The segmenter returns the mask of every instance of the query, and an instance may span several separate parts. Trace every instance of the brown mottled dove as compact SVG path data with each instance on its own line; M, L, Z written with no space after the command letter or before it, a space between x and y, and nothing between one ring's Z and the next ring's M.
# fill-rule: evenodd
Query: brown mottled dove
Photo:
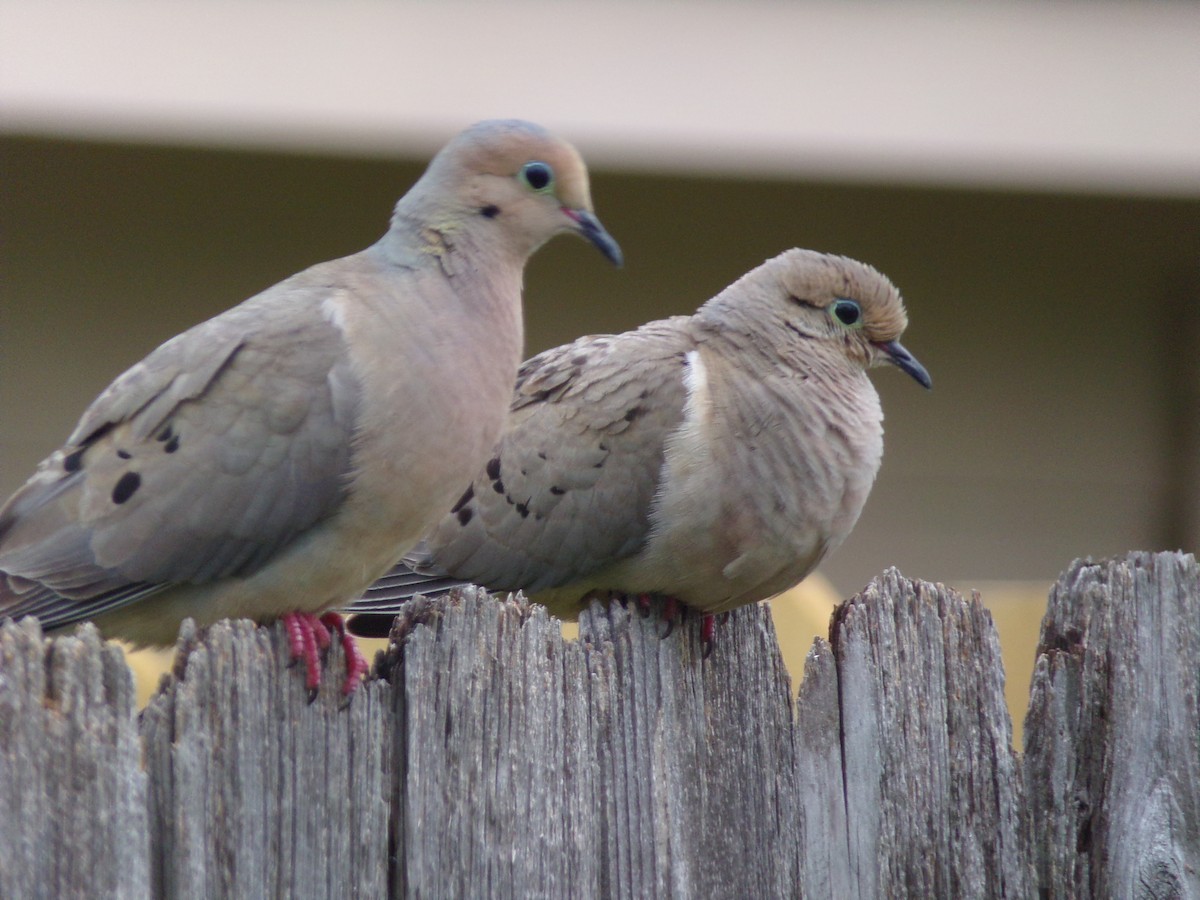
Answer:
M848 535L859 516L882 460L882 411L866 369L891 362L929 388L929 374L898 341L908 322L901 297L890 281L867 264L796 248L762 264L702 306L696 314L658 321L618 336L591 336L540 354L521 366L506 428L483 470L417 551L352 606L351 631L380 634L400 602L416 593L436 593L467 581L495 590L522 590L562 618L575 618L591 591L614 591L624 595L659 594L706 614L703 638L710 644L713 614L772 596L796 584Z
M521 291L524 263L557 232L579 232L619 265L620 250L592 213L586 168L574 148L530 122L494 121L474 125L452 140L396 206L389 230L377 243L354 255L314 266L168 341L114 381L86 411L74 431L0 511L0 616L36 615L48 630L90 618L106 633L142 645L170 645L185 616L206 624L225 617L285 618L293 653L306 659L310 691L320 678L317 651L341 617L319 615L355 598L434 524L483 462L501 430L522 351ZM347 693L365 667L351 639L344 635L352 661Z

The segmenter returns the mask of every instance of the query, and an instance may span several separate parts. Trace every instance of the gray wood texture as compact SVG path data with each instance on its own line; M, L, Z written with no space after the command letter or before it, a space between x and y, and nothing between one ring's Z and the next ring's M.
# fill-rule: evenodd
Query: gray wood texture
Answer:
M594 606L582 615L578 643L564 642L557 624L540 609L523 604L497 604L480 592L465 591L450 602L416 603L393 631L406 637L388 662L396 698L398 865L394 885L397 896L467 896L485 886L497 897L702 897L795 895L797 815L789 686L768 613L757 606L729 619L709 660L702 661L697 628L679 628L665 641L660 620L620 606Z
M1003 690L1004 678L999 643L989 614L977 597L966 599L943 586L909 581L891 568L834 613L831 648L836 671L849 862L847 871L828 887L811 881L805 884L809 896L1028 897L1033 893L1027 840L1022 823L1022 787ZM801 686L799 733L811 736L820 727L805 720L807 681Z
M1200 571L1192 555L1139 553L1120 560L1075 562L1053 588L1042 630L1025 727L1026 747L1024 766L1035 861L1042 890L1048 895L1087 898L1200 898Z
M146 898L150 864L146 773L141 769L133 680L118 646L102 643L95 628L84 624L75 635L45 642L35 621L0 623L0 898L77 897Z
M386 897L388 810L391 752L387 716L390 686L376 679L361 686L348 706L340 692L340 674L345 668L340 646L335 640L327 658L332 674L324 679L317 699L310 705L299 667L291 668L282 628L258 628L248 621L216 624L200 639L188 621L180 636L175 670L141 715L140 724L149 789L151 896L196 898L307 897Z
M1074 564L1055 589L1044 626L1023 760L1013 751L996 633L980 600L887 571L834 613L830 641L815 641L794 708L768 609L739 609L718 629L716 649L703 660L695 619L662 638L663 622L632 607L594 605L581 617L579 642L567 642L543 609L468 589L442 601L415 601L393 629L396 641L348 706L339 695L340 648L330 651L332 673L310 705L280 629L225 622L201 633L184 626L175 670L139 718L121 655L85 625L75 636L44 640L33 622L0 625L0 897L118 896L123 897L1198 897L1200 575L1189 556L1134 554L1122 561Z

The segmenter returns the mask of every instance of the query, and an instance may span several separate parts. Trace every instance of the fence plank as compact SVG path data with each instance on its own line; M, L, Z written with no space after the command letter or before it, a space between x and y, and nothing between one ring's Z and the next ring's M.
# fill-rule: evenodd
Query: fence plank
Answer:
M798 856L798 885L803 896L813 898L847 898L856 896L852 881L844 770L842 729L837 662L827 641L817 638L806 659L804 675L796 705L796 764L801 824L801 840Z
M348 707L340 695L337 677L325 677L317 699L310 704L298 671L286 668L289 658L281 625L262 629L244 621L214 625L201 639L188 621L180 636L176 669L143 713L140 725L151 788L149 803L153 894L158 897L385 897L391 752L386 712L390 705L390 686L378 681L363 684ZM327 662L338 673L345 664L336 641Z
M1035 828L1034 857L1043 894L1051 896L1152 898L1200 896L1200 571L1193 556L1175 553L1139 553L1106 562L1078 561L1056 583L1042 629L1027 718L1025 772L1030 818Z
M147 779L140 766L140 753L135 720L135 692L132 677L116 645L102 644L93 626L83 626L75 636L45 641L35 621L0 623L0 898L94 897L149 898L149 854L146 806Z
M486 886L489 896L597 896L599 879L595 858L597 822L578 814L578 802L595 790L596 769L570 756L579 747L569 739L586 723L581 652L564 645L556 623L523 605L495 603L471 589L451 601L415 601L398 624L403 643L391 650L385 670L393 684L396 791L393 806L396 829L394 896L471 896ZM563 777L562 769L569 764L574 782Z
M493 602L481 592L466 591L445 602L413 605L393 633L403 636L388 669L396 688L400 840L397 895L446 896L470 894L486 884L495 897L789 896L794 893L797 824L788 682L766 610L748 608L719 631L717 652L702 663L695 623L662 640L660 620L621 608L595 605L582 616L578 643L563 641L557 624L539 608Z
M806 884L809 893L823 896L1028 897L1032 888L1018 761L1011 744L1011 723L1004 701L1001 653L991 618L976 596L968 600L943 586L910 581L891 568L835 612L831 636L837 674L843 762L843 786L847 821L849 864L847 894L832 880L829 889ZM801 686L799 729L811 747L814 728L828 727L828 713L820 723L806 719L808 682ZM820 682L812 690L828 693L828 686Z

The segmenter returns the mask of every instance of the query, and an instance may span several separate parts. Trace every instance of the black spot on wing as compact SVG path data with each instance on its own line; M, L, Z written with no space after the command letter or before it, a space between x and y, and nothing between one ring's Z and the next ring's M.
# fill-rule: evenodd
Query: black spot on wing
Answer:
M119 505L125 503L137 491L141 484L141 478L139 474L135 472L127 472L119 479L112 492L112 501Z
M176 434L168 440L164 446L164 451L169 454L177 451L179 447L179 438Z
M485 469L487 475L492 481L493 489L498 493L503 494L505 490L503 482L501 479L501 462L499 457L494 457L487 462Z
M127 451L123 449L117 449L117 456L124 460L128 460L132 458L132 455Z
M566 490L558 486L551 486L549 490L551 494L560 496L565 494Z
M474 490L473 485L470 485L451 510L451 513L457 513L474 498Z
M473 516L473 510L468 504L474 499L474 490L473 485L470 485L451 510L451 513L455 515L461 525L464 526L470 522Z
M156 440L160 442L168 442L173 436L173 432L171 424L169 422L155 437Z
M489 219L493 219L499 215L501 211L499 207L493 204L488 204L488 205L481 207L479 211L482 216Z
M624 416L624 420L627 422L631 422L642 413L642 407L638 406L634 406L627 411Z
M518 513L522 518L526 518L529 513L529 509L527 503L515 503L515 508Z
M73 473L79 470L82 466L82 458L87 448L81 447L63 458L63 464L64 472Z

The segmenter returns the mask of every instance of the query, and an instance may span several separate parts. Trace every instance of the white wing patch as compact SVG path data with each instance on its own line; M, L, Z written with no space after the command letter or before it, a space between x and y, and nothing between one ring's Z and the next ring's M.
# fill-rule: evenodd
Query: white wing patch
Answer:
M684 385L687 392L683 422L666 440L664 464L658 492L650 514L651 534L646 550L630 566L630 581L652 585L653 589L681 597L701 596L694 586L720 593L722 560L716 546L722 530L715 526L720 514L722 492L720 484L721 474L713 463L710 438L714 409L708 369L697 350L687 353Z
M699 460L707 464L707 434L711 426L712 402L707 369L697 349L686 354L687 366L684 378L687 395L683 421L677 433L673 437L683 451L679 461L684 467Z
M339 330L344 336L347 332L344 304L339 296L333 295L323 300L321 304L321 311L326 320Z

